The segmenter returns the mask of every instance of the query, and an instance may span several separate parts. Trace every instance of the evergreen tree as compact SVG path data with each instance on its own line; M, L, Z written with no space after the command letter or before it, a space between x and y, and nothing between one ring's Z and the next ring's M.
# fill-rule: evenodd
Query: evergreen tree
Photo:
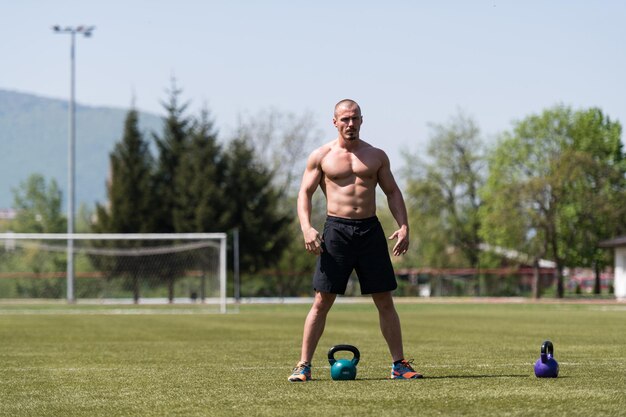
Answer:
M107 206L96 205L97 221L93 227L95 232L128 233L144 233L153 231L155 223L153 181L153 158L149 150L149 145L144 139L138 127L138 113L134 108L128 112L125 124L123 138L115 147L110 156L110 176L107 188L109 201ZM140 283L140 276L147 272L141 270L145 265L145 260L137 257L131 261L123 262L115 258L105 261L100 258L93 259L99 267L103 268L112 276L123 275L127 277L126 287L132 290L135 302L139 301ZM138 242L127 242L128 247Z
M272 184L273 179L272 172L255 158L254 147L244 139L235 139L230 143L225 156L225 178L224 191L226 207L224 211L227 228L239 228L240 236L240 264L243 271L253 272L269 266L277 262L282 252L287 246L291 237L288 225L292 219L292 214L281 211L279 201L282 196Z
M190 140L181 158L175 182L175 193L177 205L173 208L173 221L176 232L223 232L225 228L225 212L222 188L224 177L224 163L222 157L222 150L217 140L217 133L211 120L207 109L203 109L200 116L191 129Z
M185 152L189 148L191 120L185 114L188 104L179 104L179 97L183 90L176 87L175 79L173 80L168 103L162 103L167 113L164 123L162 136L154 136L158 151L158 160L156 176L156 194L158 198L157 213L157 222L155 232L172 233L176 231L174 223L174 212L181 206L182 202L177 200L176 178Z
M156 174L156 194L158 199L156 232L167 233L190 231L195 217L193 213L194 208L192 204L197 201L199 191L192 188L193 184L185 183L193 173L184 173L184 178L179 178L182 172L182 167L189 164L183 160L188 159L187 155L192 149L192 139L194 127L192 119L186 115L188 103L180 104L180 97L182 90L177 87L173 78L168 101L163 104L167 114L164 120L163 132L161 136L154 135L159 155ZM177 254L170 254L163 261L163 265L158 272L159 279L167 284L169 301L173 303L175 279L180 275L181 264ZM212 127L209 122L207 133L212 131Z
M153 231L155 219L154 210L155 201L153 191L153 158L150 152L149 147L138 127L138 111L132 108L128 113L125 122L123 138L115 146L114 150L110 155L110 177L107 186L107 191L109 202L107 207L97 204L97 222L94 226L95 232L128 233L144 233Z

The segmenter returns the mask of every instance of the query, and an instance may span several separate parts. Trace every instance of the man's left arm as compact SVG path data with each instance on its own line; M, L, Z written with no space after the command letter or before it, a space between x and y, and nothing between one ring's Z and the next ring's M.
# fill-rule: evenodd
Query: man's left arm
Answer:
M408 216L402 192L399 188L391 171L389 159L385 153L381 150L382 158L382 164L378 174L379 185L387 197L389 208L399 227L389 238L390 240L394 239L398 239L393 249L393 253L396 257L407 252L409 245L409 231Z

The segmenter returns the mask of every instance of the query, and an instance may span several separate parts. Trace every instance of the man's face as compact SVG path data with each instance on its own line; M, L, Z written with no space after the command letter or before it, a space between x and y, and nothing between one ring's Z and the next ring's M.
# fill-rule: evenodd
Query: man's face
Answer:
M362 123L362 117L358 106L351 105L353 106L342 106L338 108L333 119L333 123L337 129L339 134L344 140L351 141L359 139L360 128Z

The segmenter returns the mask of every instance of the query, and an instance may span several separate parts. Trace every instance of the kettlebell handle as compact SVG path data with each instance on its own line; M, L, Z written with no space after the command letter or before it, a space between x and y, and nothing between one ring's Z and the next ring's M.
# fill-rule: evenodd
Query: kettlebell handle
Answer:
M353 364L355 365L359 362L360 358L360 353L358 349L354 346L350 345L340 345L332 346L328 352L328 360L332 366L336 361L334 357L334 354L339 351L347 351L352 352L354 356L352 360Z
M554 356L554 348L552 342L548 340L545 340L541 347L541 359L542 363L543 363L547 362L548 358Z

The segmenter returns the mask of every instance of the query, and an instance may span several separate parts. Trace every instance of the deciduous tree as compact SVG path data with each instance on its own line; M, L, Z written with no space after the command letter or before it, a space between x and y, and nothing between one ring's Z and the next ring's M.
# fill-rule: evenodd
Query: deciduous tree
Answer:
M557 297L564 296L563 271L565 266L587 266L602 261L597 245L599 240L610 236L624 218L625 184L624 156L620 140L621 126L607 117L598 109L574 111L570 107L556 106L536 115L532 115L515 124L513 131L505 134L491 156L488 182L482 194L485 203L481 213L483 238L489 243L517 248L529 254L532 259L547 257L555 261L557 272Z
M481 203L478 192L484 181L484 145L480 137L480 131L473 119L459 112L446 124L431 124L432 132L427 150L428 158L424 159L414 155L406 158L408 176L406 198L411 217L412 233L418 243L414 246L419 253L420 263L430 266L477 266L479 259L480 245L478 209Z
M13 189L14 201L14 207L16 211L16 216L11 223L11 229L16 232L27 233L62 233L66 231L67 224L65 216L63 216L61 204L62 200L62 194L55 180L51 179L48 183L41 174L32 174L15 189Z

